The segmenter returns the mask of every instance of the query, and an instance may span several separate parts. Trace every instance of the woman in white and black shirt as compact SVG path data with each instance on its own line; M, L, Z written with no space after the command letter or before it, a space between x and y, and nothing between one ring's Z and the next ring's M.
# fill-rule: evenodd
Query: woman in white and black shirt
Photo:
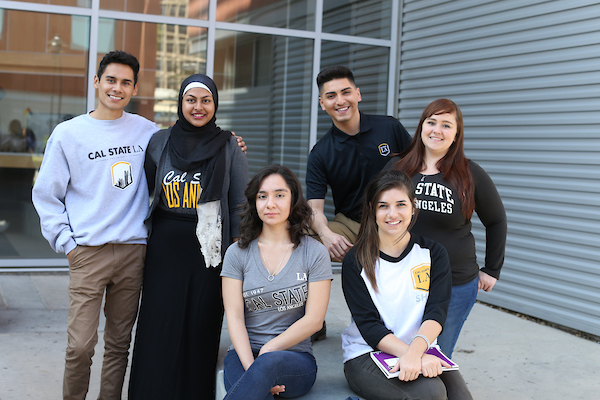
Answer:
M408 232L416 218L416 212L413 186L409 177L399 170L380 173L367 187L360 230L356 243L344 259L342 270L343 291L352 316L351 324L343 333L344 371L350 387L359 395L368 399L471 399L470 394L460 373L456 371L442 373L442 366L447 366L438 358L424 353L430 345L434 344L444 325L451 294L451 273L447 252L439 243ZM401 371L398 379L387 379L373 362L369 353L375 349L400 357L392 372Z

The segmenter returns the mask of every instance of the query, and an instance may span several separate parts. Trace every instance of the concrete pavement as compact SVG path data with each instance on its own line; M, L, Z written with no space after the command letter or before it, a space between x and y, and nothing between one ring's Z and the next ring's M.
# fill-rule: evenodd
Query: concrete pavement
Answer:
M537 399L552 400L597 398L600 388L600 344L574 336L559 330L532 322L481 304L476 304L463 330L453 358L458 363L475 399L504 400ZM0 274L0 400L42 399L52 400L61 398L68 302L68 274L47 275L43 274L18 275ZM353 394L347 385L343 373L340 334L349 322L349 314L341 291L339 275L335 275L327 318L328 339L314 344L314 351L319 367L317 382L309 394L301 399L315 400L330 399L342 400ZM89 399L97 398L98 390L103 343L101 333L92 368ZM222 351L229 343L226 327L223 328ZM102 332L104 323L102 319L100 326Z

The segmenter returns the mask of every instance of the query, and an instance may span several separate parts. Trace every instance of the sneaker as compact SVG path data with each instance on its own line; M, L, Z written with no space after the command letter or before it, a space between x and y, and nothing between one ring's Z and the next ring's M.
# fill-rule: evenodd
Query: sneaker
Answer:
M326 339L326 320L325 322L324 320L322 329L315 333L311 336L311 342L315 342Z

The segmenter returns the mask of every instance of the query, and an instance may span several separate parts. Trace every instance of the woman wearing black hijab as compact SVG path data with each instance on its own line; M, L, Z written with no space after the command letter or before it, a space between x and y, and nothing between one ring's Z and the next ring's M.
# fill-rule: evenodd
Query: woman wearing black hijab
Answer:
M203 399L214 398L216 365L223 314L220 274L222 256L227 248L238 236L239 219L237 206L245 201L244 192L247 181L247 160L231 133L220 129L215 123L218 104L218 93L215 83L208 76L197 74L186 78L181 86L178 101L178 120L172 128L157 132L151 139L146 152L146 171L150 193L154 194L147 223L150 229L145 267L141 306L138 321L129 389L129 399Z

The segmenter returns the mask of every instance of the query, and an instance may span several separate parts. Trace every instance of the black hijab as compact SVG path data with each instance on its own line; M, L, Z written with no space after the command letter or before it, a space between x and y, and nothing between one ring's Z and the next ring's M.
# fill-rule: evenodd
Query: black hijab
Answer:
M181 86L178 99L178 120L171 129L168 145L170 158L173 166L182 171L192 171L199 170L201 174L201 186L203 190L199 202L203 203L221 199L225 170L225 156L226 144L230 138L230 132L222 131L216 124L216 112L218 108L218 93L217 88L213 80L204 74L194 74L184 80ZM215 106L215 115L203 127L196 127L186 120L182 111L182 102L185 94L184 90L193 82L201 83L206 86L212 95Z

